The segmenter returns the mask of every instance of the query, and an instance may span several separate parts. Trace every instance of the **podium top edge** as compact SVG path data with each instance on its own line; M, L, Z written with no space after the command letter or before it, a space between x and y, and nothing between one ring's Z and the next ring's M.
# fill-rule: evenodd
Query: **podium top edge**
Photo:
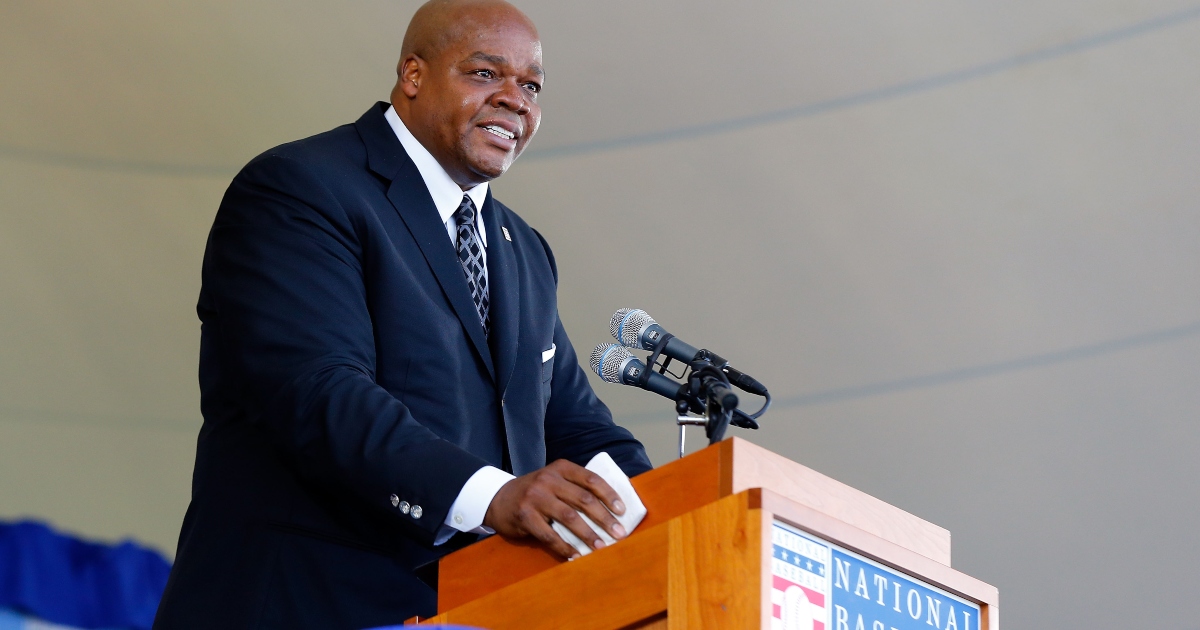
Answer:
M725 496L753 488L764 488L786 498L825 514L947 566L951 566L951 535L948 530L763 447L738 437L731 437L718 444L683 458L679 463L710 449L719 450L720 495Z

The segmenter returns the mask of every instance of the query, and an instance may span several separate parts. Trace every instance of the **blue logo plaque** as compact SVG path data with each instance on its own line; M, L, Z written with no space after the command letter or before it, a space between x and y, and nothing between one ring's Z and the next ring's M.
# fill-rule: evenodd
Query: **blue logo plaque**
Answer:
M775 521L772 534L772 630L980 630L980 609L978 605L779 521Z

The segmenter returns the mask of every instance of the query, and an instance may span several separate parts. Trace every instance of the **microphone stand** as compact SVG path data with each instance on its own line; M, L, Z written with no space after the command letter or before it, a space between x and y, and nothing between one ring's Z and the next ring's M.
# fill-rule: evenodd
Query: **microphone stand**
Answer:
M707 420L696 416L688 415L686 408L686 403L684 403L685 410L677 415L676 423L679 428L678 451L678 457L681 458L685 456L686 426L707 426Z
M728 362L714 353L702 348L688 364L687 382L676 393L676 423L679 428L679 458L685 456L686 426L703 426L710 445L722 441L728 427L734 420L734 414L738 405L738 396L733 392L729 377L723 370ZM646 381L667 343L673 336L668 333L660 338L651 354L647 359L647 367L641 378ZM660 366L660 373L665 373L670 360L669 356L666 362ZM757 428L757 424L750 419L751 428ZM738 426L750 426L739 422Z
M686 426L703 426L710 445L721 441L733 418L733 414L738 404L738 396L732 392L728 379L722 371L706 357L696 359L689 363L690 372L687 384L681 388L676 403L677 417L676 422L679 427L679 458L685 455ZM688 411L695 411L697 407L703 408L703 417L690 415Z

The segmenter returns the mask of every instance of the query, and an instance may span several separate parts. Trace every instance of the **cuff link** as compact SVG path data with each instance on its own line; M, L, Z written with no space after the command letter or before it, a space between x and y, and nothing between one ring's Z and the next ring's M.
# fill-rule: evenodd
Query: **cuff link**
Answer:
M411 514L412 518L416 519L420 519L423 513L422 507L418 505L413 505L411 508Z
M406 515L410 513L410 504L405 501L401 501L398 507L402 514L406 514Z
M398 507L399 501L399 497L395 494L391 494L389 498L391 503L393 507Z

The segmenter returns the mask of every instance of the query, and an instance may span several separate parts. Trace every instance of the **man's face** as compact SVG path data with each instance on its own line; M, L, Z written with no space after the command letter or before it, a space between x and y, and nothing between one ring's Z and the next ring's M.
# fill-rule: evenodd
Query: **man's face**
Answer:
M535 32L522 20L502 17L487 24L479 22L462 26L459 37L444 46L436 57L425 61L412 111L425 126L423 133L413 132L439 161L456 182L465 187L493 179L504 173L521 153L540 125L540 109L536 101L542 86L541 47Z

